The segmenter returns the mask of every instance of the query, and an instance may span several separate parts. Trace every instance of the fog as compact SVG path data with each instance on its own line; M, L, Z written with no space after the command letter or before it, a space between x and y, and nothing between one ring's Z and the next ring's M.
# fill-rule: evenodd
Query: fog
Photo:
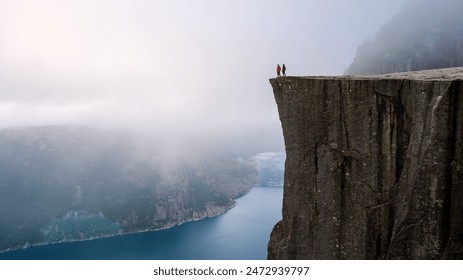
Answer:
M463 0L408 0L404 8L379 30L374 37L367 40L359 46L353 62L346 71L350 74L381 74L395 72L415 71L420 70L463 66L463 21L461 15L463 11Z
M36 0L6 1L0 2L0 128L19 126L54 124L75 124L141 130L167 129L202 133L209 131L241 133L239 130L261 128L279 131L280 127L277 111L268 79L275 76L276 63L286 63L288 75L341 75L352 61L358 44L376 33L378 29L400 10L404 0L375 1L363 0L329 0L323 1L301 0L278 1L272 0L198 0L153 1L149 0L109 1L72 0L66 1Z

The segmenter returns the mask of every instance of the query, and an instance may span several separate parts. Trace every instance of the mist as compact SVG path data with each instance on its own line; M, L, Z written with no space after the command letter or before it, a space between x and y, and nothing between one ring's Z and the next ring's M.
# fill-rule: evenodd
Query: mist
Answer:
M199 135L216 133L225 136L250 131L276 137L281 134L277 111L268 79L275 76L276 63L287 64L287 75L337 75L343 73L354 57L357 46L372 35L401 9L404 0L376 1L361 0L347 1L336 0L320 1L292 0L288 1L201 0L151 1L146 0L124 1L41 1L25 0L21 1L0 1L0 127L70 124L143 131L169 131L174 134Z
M382 74L386 73L412 71L463 66L463 22L461 15L463 8L463 2L456 0L421 0L407 0L402 10L383 26L374 37L368 39L359 46L353 62L347 70L348 74Z

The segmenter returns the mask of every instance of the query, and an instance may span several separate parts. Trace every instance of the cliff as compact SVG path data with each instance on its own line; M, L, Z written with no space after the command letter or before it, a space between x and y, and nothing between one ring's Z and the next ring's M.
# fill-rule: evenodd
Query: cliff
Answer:
M269 244L268 259L463 259L463 68L445 69L371 76L309 77L283 77L270 80L274 93L282 125L287 156L285 167L283 213L283 219L274 227Z

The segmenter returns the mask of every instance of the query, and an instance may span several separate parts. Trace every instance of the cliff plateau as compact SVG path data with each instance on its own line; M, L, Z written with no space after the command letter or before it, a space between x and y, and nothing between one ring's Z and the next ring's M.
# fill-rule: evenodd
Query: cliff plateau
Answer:
M285 165L283 219L274 227L269 244L268 259L463 259L463 68L444 69L370 76L310 77L283 77L270 80L274 93L283 130L287 158Z

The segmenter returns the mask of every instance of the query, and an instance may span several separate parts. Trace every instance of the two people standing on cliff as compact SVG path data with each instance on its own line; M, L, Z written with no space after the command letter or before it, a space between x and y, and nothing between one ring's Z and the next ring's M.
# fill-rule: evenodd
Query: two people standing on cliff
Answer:
M282 72L283 76L286 76L286 67L284 63L281 68L279 64L277 64L277 68L276 69L278 78L279 77L281 76L280 72Z

